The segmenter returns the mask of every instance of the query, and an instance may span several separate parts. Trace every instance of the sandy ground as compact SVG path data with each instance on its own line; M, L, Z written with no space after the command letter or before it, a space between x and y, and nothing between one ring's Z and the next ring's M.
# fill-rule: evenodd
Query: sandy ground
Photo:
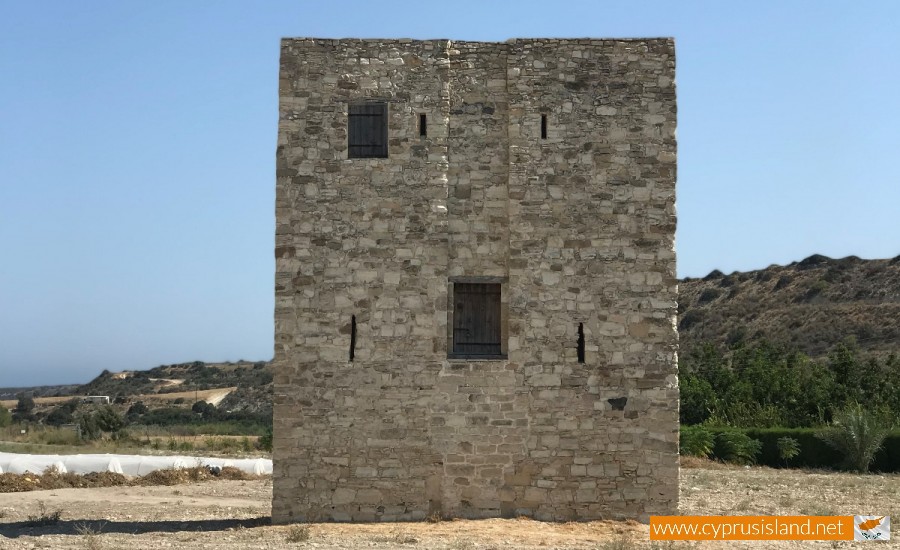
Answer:
M166 548L206 549L307 548L322 550L353 549L505 550L510 548L626 550L634 548L680 549L685 548L849 548L868 543L836 542L727 542L650 544L648 526L632 522L543 523L524 519L382 524L313 524L307 527L269 525L271 485L270 479L250 481L220 481L165 487L120 487L40 491L0 495L0 549L143 549ZM831 515L872 514L900 516L900 476L858 475L775 470L764 468L717 468L710 466L681 470L682 514L783 515ZM29 516L41 516L41 503L45 514L61 510L61 520L53 525L27 526ZM895 529L895 541L874 544L871 548L900 548L900 533Z

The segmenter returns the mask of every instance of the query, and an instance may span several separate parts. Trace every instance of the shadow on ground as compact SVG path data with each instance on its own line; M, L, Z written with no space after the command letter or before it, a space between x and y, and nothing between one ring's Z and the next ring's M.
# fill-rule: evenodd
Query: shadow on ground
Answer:
M262 517L242 519L221 519L177 521L118 521L96 520L61 520L52 524L36 525L31 521L24 521L0 524L0 537L15 538L23 536L59 535L78 535L87 533L102 534L140 534L156 532L170 533L179 532L204 532L223 531L232 529L256 527L271 524L271 519L268 515Z

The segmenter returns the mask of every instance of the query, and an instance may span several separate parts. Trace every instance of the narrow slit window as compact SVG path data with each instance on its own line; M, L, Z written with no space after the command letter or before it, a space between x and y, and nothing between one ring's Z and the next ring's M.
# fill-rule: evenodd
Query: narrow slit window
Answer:
M426 114L419 114L419 133L420 137L427 137L427 118Z
M541 115L541 139L547 139L547 115Z
M577 352L577 359L578 363L585 363L585 340L583 327L583 323L579 323L578 329Z
M349 357L349 361L354 362L355 352L357 331L355 314L351 318L350 342Z

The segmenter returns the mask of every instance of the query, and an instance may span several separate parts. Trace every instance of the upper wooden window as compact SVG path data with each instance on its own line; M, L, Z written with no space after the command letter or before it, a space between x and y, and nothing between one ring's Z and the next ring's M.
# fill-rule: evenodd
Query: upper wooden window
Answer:
M451 355L461 357L502 357L501 342L501 285L492 283L454 283L453 290L454 306L453 315L453 342Z
M348 158L388 158L388 112L387 103L374 103L349 104L348 109Z

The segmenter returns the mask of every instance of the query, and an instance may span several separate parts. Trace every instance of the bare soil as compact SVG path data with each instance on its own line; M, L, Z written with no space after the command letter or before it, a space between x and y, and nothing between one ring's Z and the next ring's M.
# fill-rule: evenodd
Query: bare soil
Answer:
M216 471L200 466L199 467L156 470L140 477L131 477L111 472L95 472L86 474L62 473L55 469L48 469L41 475L29 473L21 474L6 473L0 474L0 493L6 493L76 488L91 488L119 486L176 485L221 479L234 480L253 480L262 477L247 473L237 468L227 466Z
M238 387L227 387L204 390L176 392L171 392L155 394L150 394L134 396L132 399L136 401L155 402L170 402L180 398L184 399L192 403L201 400L216 406L226 397Z
M739 543L698 543L650 544L648 526L633 522L544 523L526 519L377 524L311 524L307 526L270 526L271 479L266 478L248 481L212 481L173 486L151 486L45 490L0 495L0 549L49 548L99 550L133 548L239 549L306 548L321 550L352 549L505 550L509 548L551 549L716 548L851 548L857 543L767 541ZM701 515L837 515L870 514L900 516L900 475L861 475L761 468L734 468L694 462L681 470L681 513ZM60 520L37 526L41 516L48 517L60 510ZM891 543L873 543L880 548L899 548L900 533Z

